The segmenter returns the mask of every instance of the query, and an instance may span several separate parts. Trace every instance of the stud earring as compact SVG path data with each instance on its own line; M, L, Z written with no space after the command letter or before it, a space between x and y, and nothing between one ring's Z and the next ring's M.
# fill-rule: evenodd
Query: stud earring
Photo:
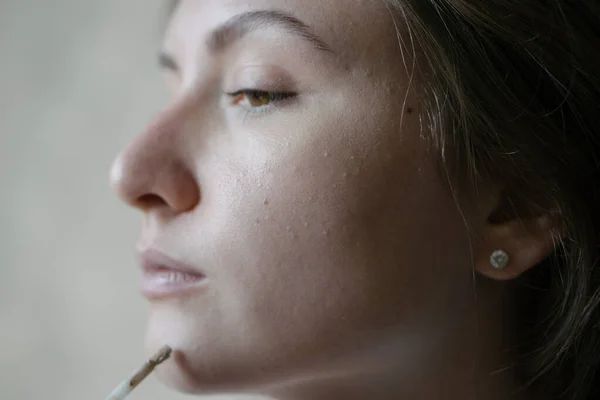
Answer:
M503 269L508 265L509 261L509 257L508 253L502 250L496 250L491 254L490 258L490 262L493 268L498 270L502 270Z

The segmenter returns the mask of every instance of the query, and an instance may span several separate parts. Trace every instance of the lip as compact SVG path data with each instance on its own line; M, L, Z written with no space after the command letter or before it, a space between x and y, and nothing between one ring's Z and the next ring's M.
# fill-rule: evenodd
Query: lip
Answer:
M200 288L206 282L206 277L203 272L179 261L174 259L155 249L150 248L142 251L138 251L137 254L142 272L140 288L143 296L149 299L159 299L168 297L185 295Z

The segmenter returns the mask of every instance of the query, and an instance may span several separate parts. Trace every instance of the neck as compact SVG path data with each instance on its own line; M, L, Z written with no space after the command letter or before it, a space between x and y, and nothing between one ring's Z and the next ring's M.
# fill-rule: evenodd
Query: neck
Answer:
M514 356L508 349L513 349L513 338L506 333L513 331L502 316L509 314L510 304L502 300L511 297L507 292L504 296L497 287L483 292L493 293L486 298L478 297L476 305L451 315L462 315L460 319L454 319L438 326L415 330L413 334L394 332L392 340L381 340L378 349L370 346L368 354L363 354L332 366L320 373L311 373L293 382L285 382L267 393L278 400L365 400L369 399L386 400L408 399L415 400L488 400L527 399L526 392L520 391L515 375ZM485 281L482 285L495 285Z

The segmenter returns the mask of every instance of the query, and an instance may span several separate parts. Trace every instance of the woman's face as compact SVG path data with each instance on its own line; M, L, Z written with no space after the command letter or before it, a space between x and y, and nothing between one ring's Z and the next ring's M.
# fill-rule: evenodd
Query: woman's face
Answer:
M161 60L171 96L168 106L121 152L112 169L113 187L125 201L143 210L145 217L138 248L147 268L144 274L144 291L151 304L147 341L150 353L166 343L176 350L175 360L160 371L165 382L183 391L252 390L335 373L356 371L389 357L420 357L472 296L468 234L454 200L436 168L436 155L428 149L419 115L418 81L410 73L413 57L400 20L398 36L391 15L383 2L370 0L317 2L301 0L183 0L174 14L165 38ZM204 275L165 272L164 268L179 268L164 255Z

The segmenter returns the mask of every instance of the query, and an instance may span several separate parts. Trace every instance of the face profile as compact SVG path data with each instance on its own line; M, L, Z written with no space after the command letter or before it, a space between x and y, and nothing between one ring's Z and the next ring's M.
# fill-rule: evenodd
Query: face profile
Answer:
M477 190L459 191L443 165L449 153L436 148L435 127L427 118L432 96L428 86L438 80L424 68L428 48L387 1L355 1L245 0L217 1L181 0L171 16L158 60L171 96L160 113L120 152L111 169L111 182L119 198L145 214L137 249L141 268L141 291L150 304L146 343L150 355L165 344L173 348L172 357L157 371L163 383L190 394L257 393L283 399L384 398L473 398L473 379L483 383L476 392L492 400L520 386L514 373L492 374L514 361L513 323L505 323L515 306L512 283L553 254L556 220L543 212L518 219L507 199L508 185L491 175L476 182ZM418 16L420 8L408 8Z

